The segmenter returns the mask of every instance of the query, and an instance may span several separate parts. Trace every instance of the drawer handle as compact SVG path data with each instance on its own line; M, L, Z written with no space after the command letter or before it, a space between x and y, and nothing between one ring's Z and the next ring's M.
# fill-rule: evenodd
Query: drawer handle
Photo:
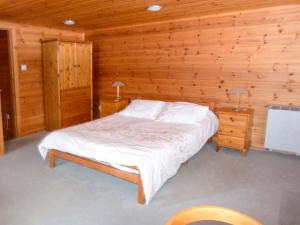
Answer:
M230 118L231 122L234 122L234 120L231 116Z

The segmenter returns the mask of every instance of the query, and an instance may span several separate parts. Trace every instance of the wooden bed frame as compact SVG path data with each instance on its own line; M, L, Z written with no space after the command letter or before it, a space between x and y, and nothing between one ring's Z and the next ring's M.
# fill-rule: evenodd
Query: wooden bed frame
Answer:
M76 163L92 169L94 169L105 173L119 178L128 181L132 183L137 184L138 190L138 203L143 204L145 203L145 200L143 186L141 178L140 173L137 174L124 171L118 169L108 165L82 157L77 156L72 154L53 149L52 149L48 151L48 157L49 167L53 169L56 165L56 163L55 159L58 158ZM126 166L126 167L139 171L137 167L133 166ZM189 161L187 161L182 164L187 166L188 162Z
M100 171L105 173L119 178L130 182L136 184L137 184L138 190L138 203L143 204L145 203L145 200L143 186L140 174L139 173L137 174L124 171L120 170L108 165L95 161L82 157L77 156L72 154L63 152L53 149L52 149L48 151L48 156L49 166L50 168L54 168L56 164L55 159L58 158L70 161L84 166L90 168ZM137 167L133 166L132 167L128 166L125 167L127 167L139 171Z
M127 172L113 167L100 162L95 161L68 153L53 149L48 150L48 155L49 167L53 169L56 165L56 163L55 159L58 158L76 163L92 169L94 169L105 173L119 178L135 184L137 184L138 190L138 203L143 204L145 203L145 199L143 186L142 181L139 170L136 166L124 166L135 170L139 172L138 174ZM203 103L203 105L205 105L209 106L210 110L214 110L215 103ZM212 137L206 142L210 143L212 141ZM182 164L187 166L188 162L189 161L187 161Z

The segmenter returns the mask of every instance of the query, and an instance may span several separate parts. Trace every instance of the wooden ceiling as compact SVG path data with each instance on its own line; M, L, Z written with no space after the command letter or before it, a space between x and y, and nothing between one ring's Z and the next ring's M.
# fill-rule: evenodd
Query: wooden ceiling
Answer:
M119 26L130 25L153 22L178 19L188 17L192 17L223 13L232 11L236 11L274 6L299 3L299 0L71 0L0 0L0 20L12 21L15 22L48 27L69 29L82 31L100 28L107 28ZM161 12L150 12L146 11L146 7L151 4L158 4L162 6ZM68 27L62 23L67 18L71 18L76 21L76 25L72 27Z

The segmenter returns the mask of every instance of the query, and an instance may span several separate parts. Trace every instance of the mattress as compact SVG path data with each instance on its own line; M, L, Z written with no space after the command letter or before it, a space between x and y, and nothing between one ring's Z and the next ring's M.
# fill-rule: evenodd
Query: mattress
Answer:
M131 169L123 166L137 166L142 179L146 203L147 205L159 189L168 179L176 174L181 164L198 152L212 135L217 131L218 121L215 115L210 111L206 118L197 124L191 124L169 123L139 118L124 116L117 114L75 126L62 129L52 132L46 136L38 146L40 153L45 160L49 149L54 149L108 164L128 172L137 173L137 171Z

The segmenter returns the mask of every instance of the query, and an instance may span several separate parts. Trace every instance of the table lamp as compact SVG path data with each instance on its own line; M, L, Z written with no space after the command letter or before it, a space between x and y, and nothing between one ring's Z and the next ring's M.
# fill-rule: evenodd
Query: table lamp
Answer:
M120 87L122 87L126 85L122 82L120 81L116 81L111 85L114 87L116 87L116 100L119 100L120 98Z
M234 110L236 111L240 111L240 96L245 93L246 93L246 89L242 87L236 87L232 88L229 92L231 94L235 94L236 96L235 106Z

